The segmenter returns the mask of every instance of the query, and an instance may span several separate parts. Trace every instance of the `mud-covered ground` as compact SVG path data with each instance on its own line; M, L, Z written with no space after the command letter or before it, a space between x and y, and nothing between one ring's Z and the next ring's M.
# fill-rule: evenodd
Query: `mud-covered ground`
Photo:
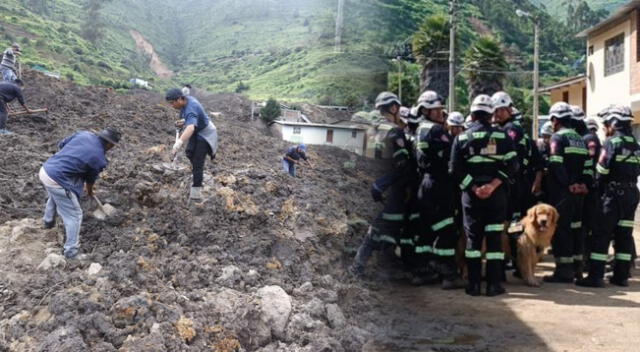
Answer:
M370 200L369 185L379 168L372 161L329 147L311 147L310 156L316 168L301 168L299 178L291 178L280 170L280 159L288 144L268 136L261 123L249 120L249 103L237 95L208 95L201 98L208 110L223 113L215 122L220 134L220 148L215 162L207 162L204 205L188 207L186 200L191 179L186 158L179 159L180 171L163 167L174 138L173 122L177 114L164 104L160 95L144 92L122 96L100 88L86 88L28 73L26 94L29 106L51 108L49 115L10 118L9 127L17 134L0 138L0 334L0 351L309 351L632 351L640 342L640 296L637 279L626 289L588 290L566 285L526 288L515 279L506 287L511 294L495 298L468 298L462 291L444 292L434 287L416 288L407 285L389 260L374 260L365 281L354 280L344 273L355 247L366 230L367 222L379 209ZM111 162L97 186L97 197L119 209L117 216L101 222L90 215L95 205L85 201L85 221L81 232L82 260L67 262L60 257L62 226L43 231L40 218L46 195L36 176L41 163L56 151L56 141L80 129L98 130L108 125L120 128L124 133L123 142L108 154Z

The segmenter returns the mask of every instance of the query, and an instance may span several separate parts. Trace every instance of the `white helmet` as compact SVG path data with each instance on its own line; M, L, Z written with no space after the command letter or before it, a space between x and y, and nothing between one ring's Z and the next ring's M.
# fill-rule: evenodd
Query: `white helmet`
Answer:
M454 126L463 127L465 122L465 118L464 117L460 112L455 111L450 114L449 115L446 122L450 126Z
M435 92L436 91L428 90L421 94L418 100L418 109L421 108L429 109L444 108L444 98Z
M597 121L593 118L589 118L585 120L585 124L586 123L588 129L595 129L597 130L599 126L598 125Z
M491 114L493 114L494 110L492 103L492 99L488 95L482 94L476 97L473 101L470 111L472 113L476 112L481 111Z
M472 116L470 115L469 115L465 118L464 127L466 129L470 128L473 122L472 120Z
M520 121L522 118L522 114L517 108L513 107L512 108L512 118L516 120L516 121Z
M572 105L571 108L572 114L572 118L577 121L581 121L585 119L585 114L583 110L583 109L578 106L574 105Z
M509 94L503 91L502 91L495 93L491 98L494 110L495 109L497 109L505 107L510 107L514 104Z
M565 102L557 102L550 108L549 112L550 118L564 119L568 119L573 117L573 113L570 105Z
M549 120L542 125L540 133L543 136L552 136L554 132L552 123Z
M616 106L608 109L602 118L604 122L609 122L613 120L622 121L633 121L633 116L630 108L625 106Z
M399 113L402 118L408 119L410 114L410 109L407 107L401 106L400 109Z
M390 92L381 92L377 97L375 101L375 108L378 109L383 106L389 105L393 103L397 104L400 106L402 105L400 101L396 95Z

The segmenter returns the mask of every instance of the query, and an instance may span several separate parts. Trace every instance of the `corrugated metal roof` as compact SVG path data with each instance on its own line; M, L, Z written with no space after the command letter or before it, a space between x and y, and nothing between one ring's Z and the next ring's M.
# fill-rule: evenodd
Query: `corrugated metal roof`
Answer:
M322 124L312 123L296 122L282 121L278 120L273 123L290 126L313 127L333 129L338 129L361 130L366 130L366 128L356 125L349 125L351 126L341 125Z
M596 25L585 30L581 32L576 35L577 37L582 38L587 37L593 33L600 30L613 23L621 19L626 16L629 12L633 11L635 8L640 7L640 0L632 0L626 4L621 6L617 9L607 18L601 22Z
M539 91L542 93L548 92L552 90L568 86L579 83L585 81L586 81L586 75L584 74L580 74L580 75L572 77L569 78L546 87L541 88Z

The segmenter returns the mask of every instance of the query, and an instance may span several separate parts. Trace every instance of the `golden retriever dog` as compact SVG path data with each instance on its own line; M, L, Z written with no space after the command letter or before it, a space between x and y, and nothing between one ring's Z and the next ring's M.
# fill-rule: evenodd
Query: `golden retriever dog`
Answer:
M524 232L518 240L518 245L517 264L523 279L527 285L536 287L540 286L540 282L535 278L535 267L542 257L546 249L551 246L551 241L554 235L559 215L556 209L552 206L543 203L534 206L529 209L526 216L520 221L524 228Z

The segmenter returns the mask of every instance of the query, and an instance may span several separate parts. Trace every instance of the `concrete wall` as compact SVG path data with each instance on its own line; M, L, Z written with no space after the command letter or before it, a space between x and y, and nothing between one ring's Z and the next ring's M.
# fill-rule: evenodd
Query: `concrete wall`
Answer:
M278 129L281 129L282 136L283 140L295 143L302 143L316 145L332 145L362 155L364 150L365 131L361 130L342 129L338 128L333 129L333 143L327 143L327 132L331 128L308 126L301 126L279 125ZM294 133L294 128L300 128L300 134ZM356 138L353 137L352 131L356 131Z

